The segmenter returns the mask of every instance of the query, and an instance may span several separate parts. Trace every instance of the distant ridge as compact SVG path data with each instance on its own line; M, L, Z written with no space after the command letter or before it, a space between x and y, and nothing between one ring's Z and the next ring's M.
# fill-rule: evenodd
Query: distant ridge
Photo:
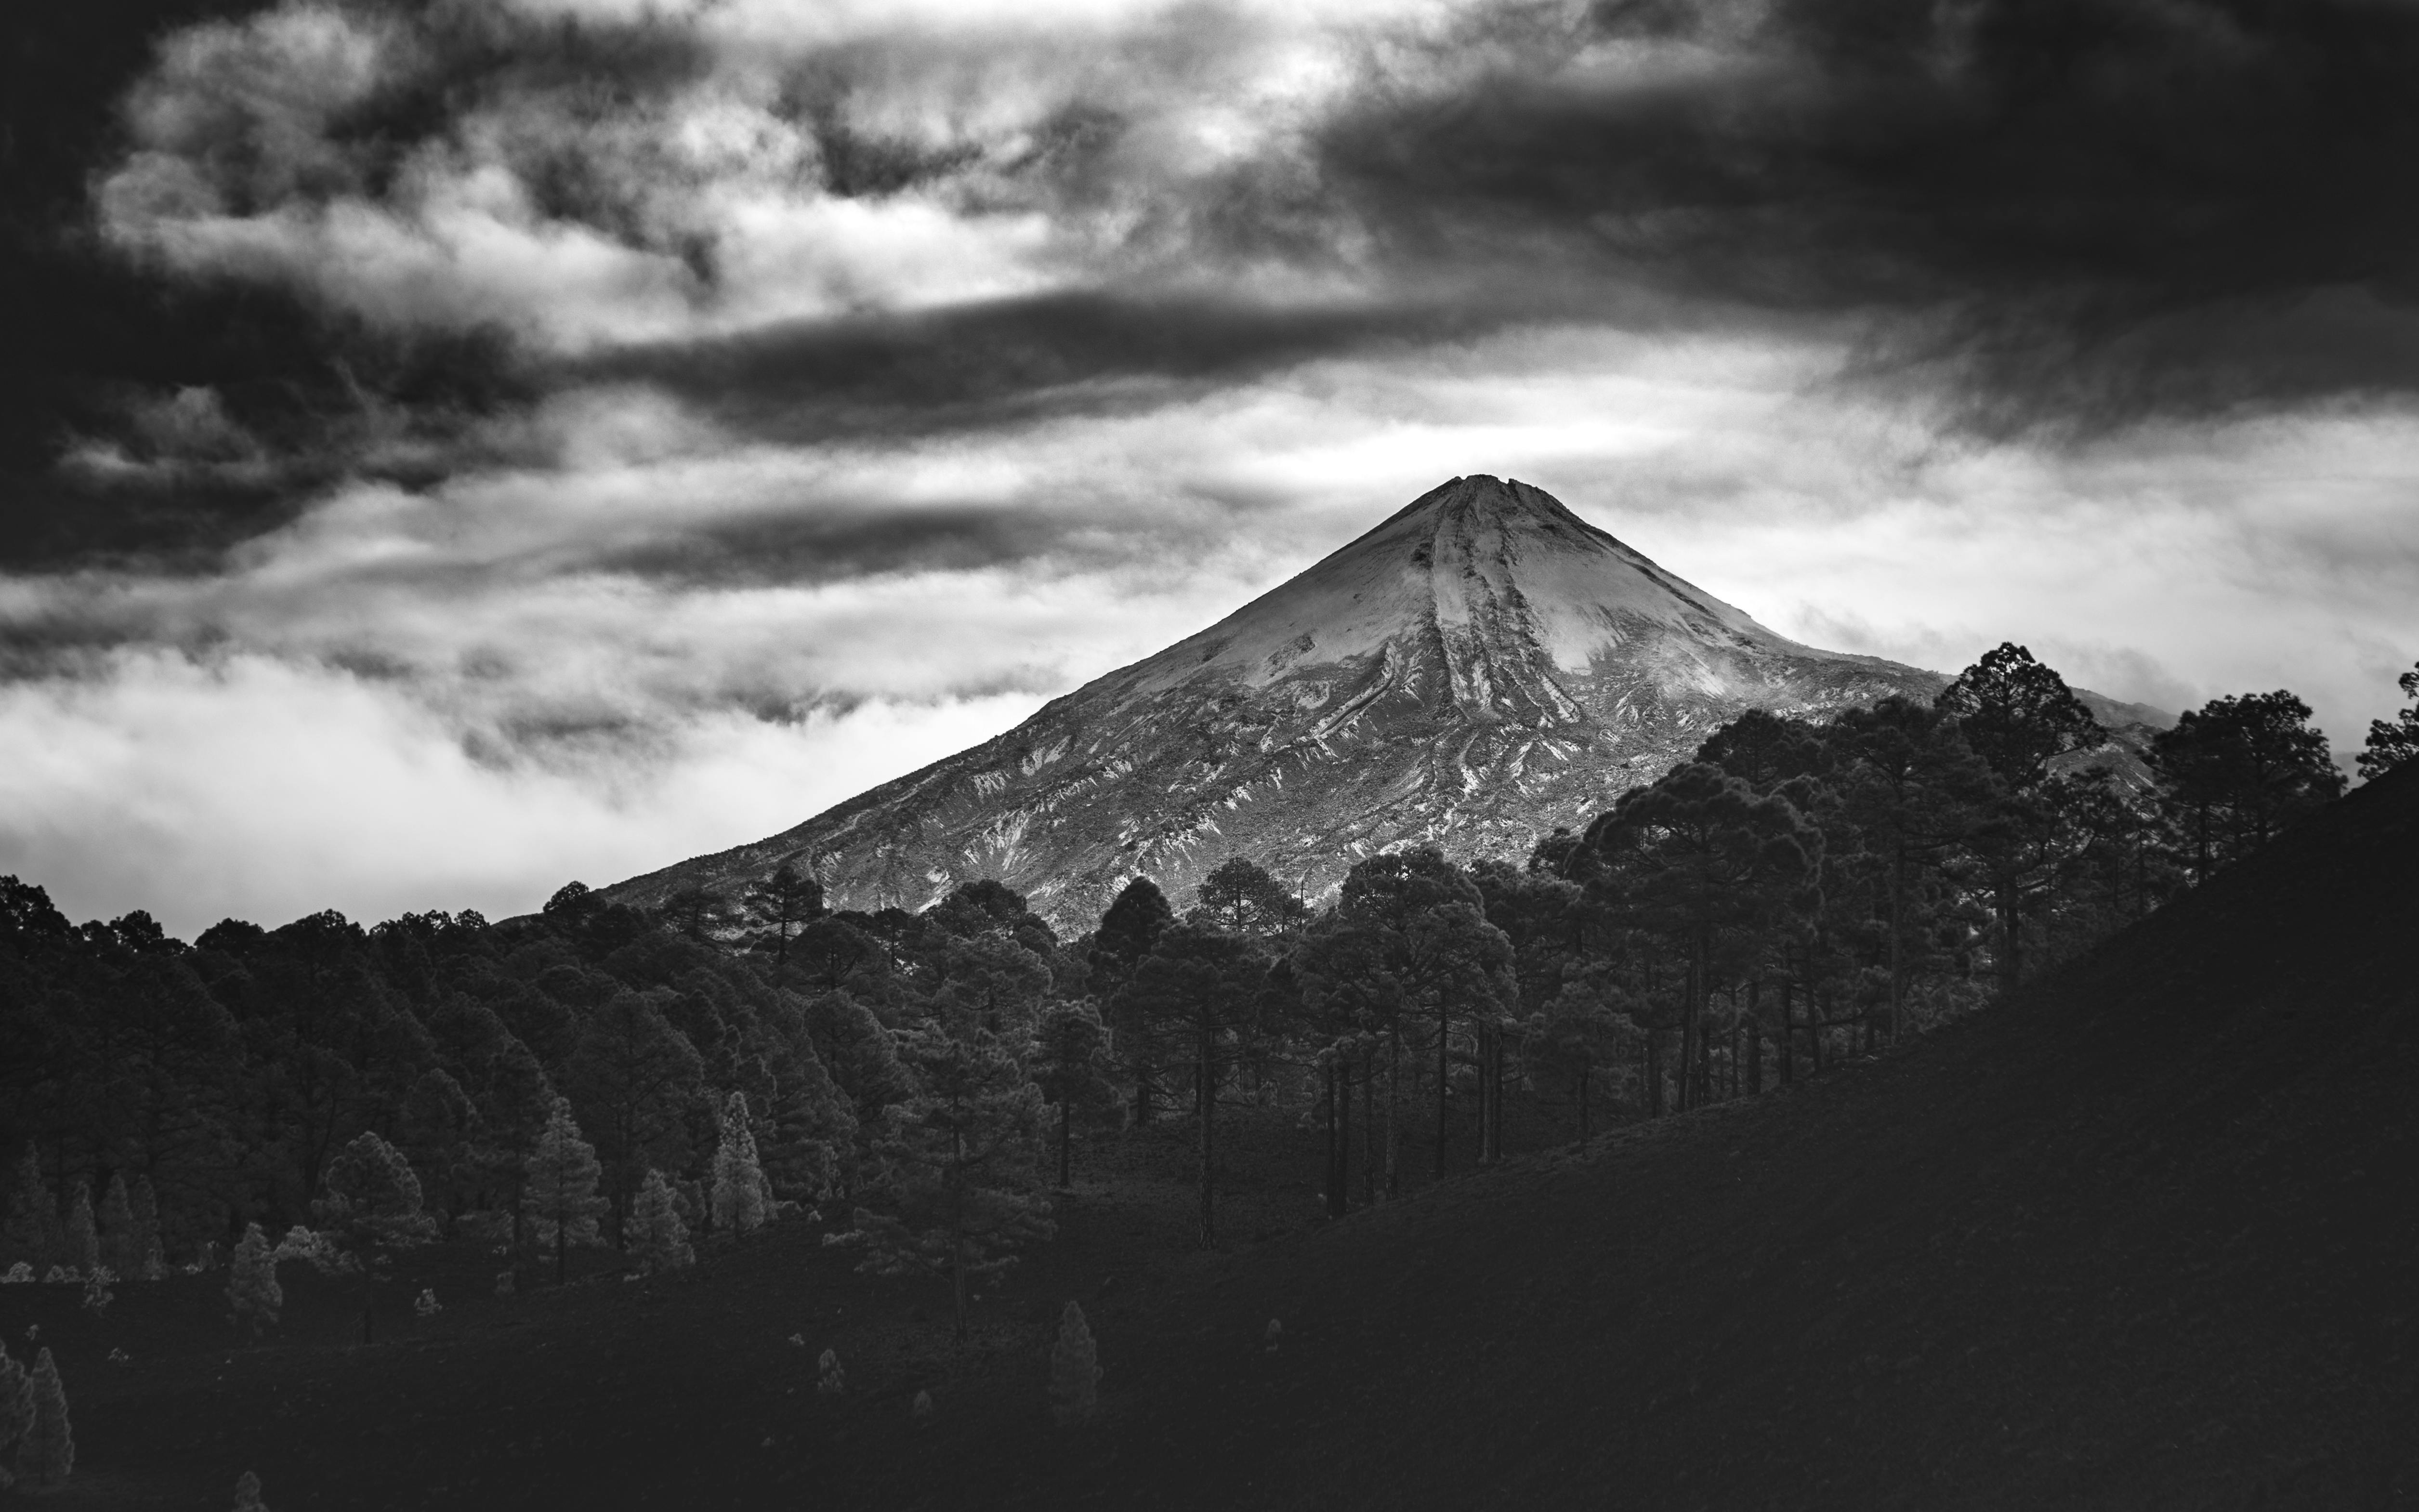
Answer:
M1129 877L1149 875L1180 904L1206 872L1232 855L1250 856L1316 901L1363 856L1405 843L1434 842L1458 857L1521 856L1556 825L1579 826L1625 790L1653 779L1690 753L1711 729L1750 707L1817 715L1897 693L1929 699L1949 681L1938 672L1797 644L1673 575L1528 484L1481 475L1455 478L1212 626L1055 701L1012 731L847 801L760 842L674 865L606 889L616 900L652 904L681 885L731 890L787 861L820 876L837 907L922 907L963 881L992 876L1016 888L1060 929L1086 927ZM2154 711L2085 694L2105 725L2162 722Z

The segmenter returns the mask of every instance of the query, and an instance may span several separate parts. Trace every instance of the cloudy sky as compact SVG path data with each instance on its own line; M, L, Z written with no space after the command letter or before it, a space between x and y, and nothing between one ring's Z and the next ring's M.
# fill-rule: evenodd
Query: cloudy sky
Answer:
M566 878L603 883L764 834L1016 722L1048 698L1198 628L1456 473L1518 475L1787 635L1950 671L2010 638L2100 691L2177 709L2223 693L2291 687L2350 749L2419 646L2419 8L2397 0L91 0L10 20L0 201L0 859L81 918L145 908L186 934L220 918L532 908Z

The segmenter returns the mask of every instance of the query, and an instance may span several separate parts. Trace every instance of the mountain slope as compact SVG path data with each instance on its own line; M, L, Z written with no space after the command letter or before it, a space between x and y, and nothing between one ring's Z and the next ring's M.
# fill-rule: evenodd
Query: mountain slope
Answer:
M764 841L687 862L607 889L618 900L650 904L682 884L729 889L786 861L814 870L841 906L923 906L961 881L987 875L1009 883L1058 925L1087 923L1131 875L1148 874L1179 901L1220 860L1244 854L1316 899L1363 856L1405 841L1436 842L1456 856L1521 856L1556 825L1580 826L1622 791L1656 777L1693 750L1709 730L1749 707L1817 714L1898 693L1929 698L1948 681L1938 673L1797 644L1672 575L1530 485L1477 476L1455 479L1211 627L1054 702L1011 732L853 799ZM2157 719L2151 711L2097 701L2104 723Z

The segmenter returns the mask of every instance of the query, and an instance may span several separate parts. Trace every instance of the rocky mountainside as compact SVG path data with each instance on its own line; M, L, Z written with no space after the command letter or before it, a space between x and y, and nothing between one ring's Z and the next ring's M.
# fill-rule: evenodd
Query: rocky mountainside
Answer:
M1749 707L1817 714L1898 693L1929 698L1949 681L1938 672L1799 645L1679 579L1528 484L1478 475L1455 479L1209 629L1059 698L1007 733L869 792L763 841L682 863L607 889L618 900L649 904L685 884L728 891L787 862L816 872L837 906L920 908L963 880L992 876L1016 888L1062 930L1086 928L1129 877L1148 874L1181 906L1203 875L1230 856L1251 856L1316 902L1363 856L1404 843L1434 842L1457 857L1522 856L1556 825L1580 826L1626 789L1652 779L1689 754L1710 730ZM2086 695L2111 728L2161 719L2153 711Z

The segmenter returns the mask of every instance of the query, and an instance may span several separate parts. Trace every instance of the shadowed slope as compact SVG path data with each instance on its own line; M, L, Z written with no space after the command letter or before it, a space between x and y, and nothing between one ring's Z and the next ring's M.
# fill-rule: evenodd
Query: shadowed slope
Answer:
M1138 1436L1167 1435L1160 1504L1328 1506L2405 1507L2419 1504L2419 768L2361 789L2251 862L2113 941L2058 978L1892 1060L1784 1094L1625 1133L1586 1161L1466 1182L1311 1239L1166 1329L1205 1342L1135 1365ZM1100 1505L1152 1501L1146 1476L1100 1466ZM1286 1318L1286 1353L1265 1364L1248 1356L1257 1318Z

